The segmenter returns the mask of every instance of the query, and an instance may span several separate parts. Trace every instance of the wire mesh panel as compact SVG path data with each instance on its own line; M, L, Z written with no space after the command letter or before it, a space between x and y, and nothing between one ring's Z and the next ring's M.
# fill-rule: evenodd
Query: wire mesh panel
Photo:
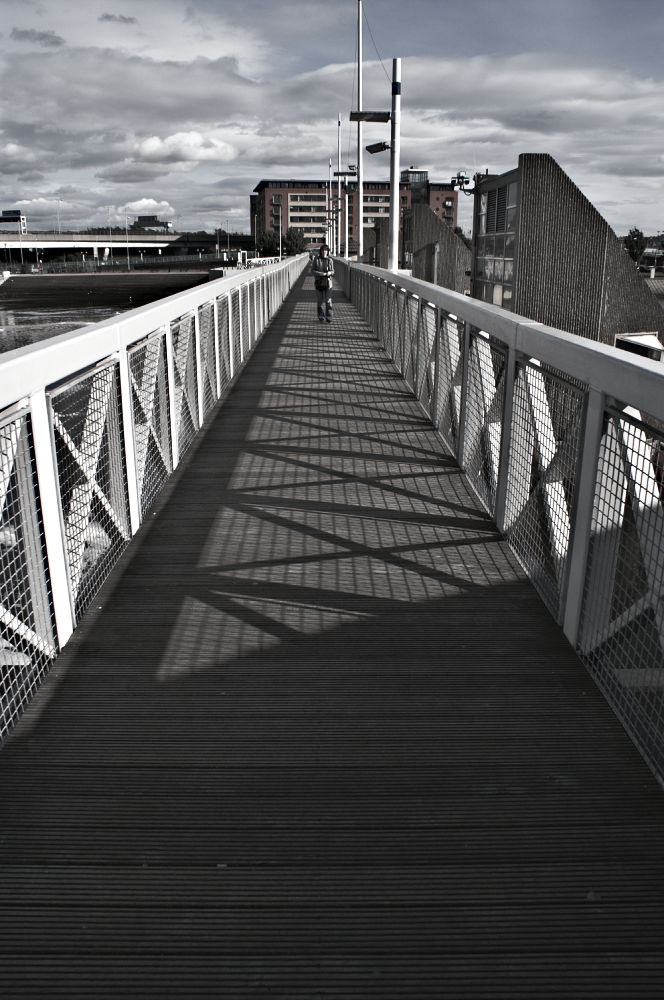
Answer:
M408 386L414 390L415 386L415 373L419 317L420 311L420 300L415 296L407 294L404 305L403 325L404 333L402 368L402 375Z
M256 320L256 284L253 280L247 288L248 300L248 316L249 338L249 342L252 346L258 338L258 332Z
M576 486L576 474L580 456L585 394L579 387L562 381L532 362L517 364L514 392L506 507L505 531L510 543L553 616L560 622L569 550L572 509Z
M183 455L191 443L198 429L198 394L196 370L195 323L193 313L171 322L171 328L173 343L174 376L174 396L177 427L178 454Z
M648 423L641 421L635 411L609 411L602 440L595 492L591 537L578 651L636 740L662 775L664 766L664 436Z
M240 298L239 289L233 289L231 296L231 334L235 372L239 368L243 356L241 352L240 323Z
M494 513L501 440L504 397L504 378L508 353L477 330L471 334L469 357L466 412L465 463L466 472L478 495L490 513Z
M128 543L130 534L118 364L112 363L50 393L50 400L54 432L62 518L65 534L69 582L75 621L79 619Z
M231 380L232 376L232 369L230 355L229 324L229 318L228 297L225 295L217 299L218 336L220 359L221 393L223 395Z
M248 288L245 284L239 290L241 306L242 326L242 354L243 360L247 358L251 347L250 333L251 331L251 319L249 311L249 301Z
M172 447L169 416L169 393L165 337L162 331L150 336L128 351L132 398L132 410L137 479L141 516L149 509L162 486L172 471Z
M384 346L388 355L393 361L397 359L399 348L399 304L401 301L401 297L396 285L390 285L387 290L386 317L386 337Z
M464 323L455 316L440 310L440 332L438 346L438 385L434 423L446 444L454 454L458 456L458 442L463 370L463 357Z
M407 293L404 289L396 288L395 320L394 352L392 359L400 373L403 374L403 366L405 354L406 334L406 307Z
M214 307L212 302L200 306L198 310L202 384L198 389L202 393L203 411L204 417L208 414L216 401L217 396L216 377L216 354L214 320Z
M48 670L57 650L49 580L44 554L44 541L32 443L30 417L25 413L0 420L0 743L12 728Z
M424 406L430 416L432 416L432 411L435 371L436 311L435 307L429 303L421 302L420 317L418 332L418 340L416 356L417 360L417 367L415 383L416 396Z

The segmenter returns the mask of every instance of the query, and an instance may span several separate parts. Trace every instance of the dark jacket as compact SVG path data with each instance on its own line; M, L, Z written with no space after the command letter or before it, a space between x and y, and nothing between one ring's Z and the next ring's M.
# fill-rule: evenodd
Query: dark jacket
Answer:
M334 274L334 264L332 260L329 256L324 258L319 254L312 259L311 272L315 279L327 276L329 280L328 288L332 288L332 277Z

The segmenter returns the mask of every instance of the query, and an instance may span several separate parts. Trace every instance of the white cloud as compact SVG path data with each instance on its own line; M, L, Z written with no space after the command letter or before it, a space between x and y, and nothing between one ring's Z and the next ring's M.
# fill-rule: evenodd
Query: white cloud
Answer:
M187 0L112 0L59 0L58 5L19 4L0 41L0 92L6 101L0 138L0 170L5 204L23 198L38 206L69 190L62 212L71 212L71 224L93 224L106 211L143 200L171 205L182 225L195 228L222 215L248 230L248 203L253 186L263 177L326 177L328 158L337 159L337 112L342 112L342 161L356 161L355 129L347 121L353 98L356 0L314 5L303 0ZM595 49L583 54L577 32L559 23L541 0L504 0L499 18L494 1L473 0L446 15L444 33L434 31L440 6L432 0L413 0L407 9L393 0L364 0L378 43L403 46L402 162L428 169L432 180L446 180L459 169L502 172L515 166L520 152L546 152L553 156L619 233L635 223L646 230L662 228L662 71L644 72L640 60L617 62L609 31L622 32L624 16L613 0L603 0L615 20L597 20L597 36L614 58L602 64ZM368 59L369 41L365 34L364 106L382 109L390 102L389 59ZM389 158L377 156L365 160L366 179L388 178ZM48 47L10 38L11 31L61 38L64 44ZM390 137L385 125L365 128L365 143ZM586 0L592 12L578 10L576 29L598 13L597 0ZM647 0L653 30L663 19ZM648 53L648 35L639 23L641 52ZM471 199L461 199L462 221L466 226ZM560 0L571 11L580 6Z

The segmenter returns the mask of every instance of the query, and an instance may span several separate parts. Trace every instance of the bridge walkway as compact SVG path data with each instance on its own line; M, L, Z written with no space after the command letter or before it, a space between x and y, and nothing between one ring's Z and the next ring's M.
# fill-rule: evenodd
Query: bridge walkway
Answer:
M522 571L356 310L338 294L333 325L317 323L311 278L300 279L241 378L114 572L0 755L0 976L8 996L382 998L650 997L660 995L664 980L664 795L528 583Z

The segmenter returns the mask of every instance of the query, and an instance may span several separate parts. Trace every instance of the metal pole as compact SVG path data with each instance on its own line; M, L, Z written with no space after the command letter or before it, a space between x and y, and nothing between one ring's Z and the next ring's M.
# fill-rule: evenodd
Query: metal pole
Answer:
M397 270L399 262L399 220L400 198L399 176L400 172L400 118L401 96L401 58L393 58L391 125L390 191L389 237L388 252L388 270Z
M329 160L328 175L327 198L327 231L326 242L334 251L333 242L333 219L332 196L332 160L330 156Z
M341 237L340 224L341 200L341 177L339 176L341 169L341 146L340 142L341 134L341 116L339 112L338 117L338 140L337 171L338 175L337 180L337 210L335 230L336 235L335 240L335 252L338 256L340 252Z
M349 230L348 207L348 187L346 179L344 179L344 258L349 260Z
M363 254L363 124L361 120L357 122L358 131L357 135L358 151L357 176L357 221L358 233L357 244L358 248L357 257L358 262L362 262ZM363 109L362 64L362 0L358 0L358 109L360 113Z

